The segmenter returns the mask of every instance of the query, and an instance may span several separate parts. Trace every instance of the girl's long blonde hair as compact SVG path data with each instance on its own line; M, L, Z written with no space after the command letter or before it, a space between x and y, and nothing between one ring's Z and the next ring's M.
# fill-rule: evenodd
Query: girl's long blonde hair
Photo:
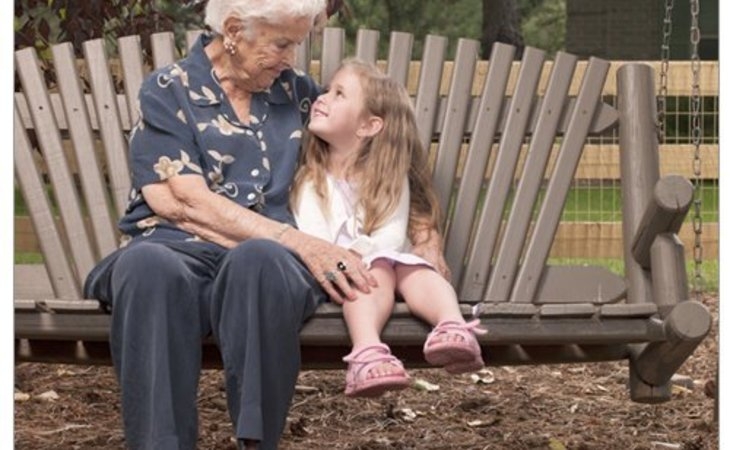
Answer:
M357 183L359 202L356 207L364 213L363 232L369 234L379 228L396 207L402 192L404 176L408 176L410 193L409 238L413 239L415 232L423 228L438 229L440 222L440 210L431 183L431 175L428 169L427 157L419 138L414 113L408 93L402 85L382 73L372 64L356 59L346 59L338 70L351 69L358 77L362 84L364 103L363 114L380 117L384 123L380 132L364 140L348 176ZM325 205L328 199L326 172L328 153L328 143L310 133L306 133L299 167L292 186L291 203L296 204L302 182L312 180L321 203Z

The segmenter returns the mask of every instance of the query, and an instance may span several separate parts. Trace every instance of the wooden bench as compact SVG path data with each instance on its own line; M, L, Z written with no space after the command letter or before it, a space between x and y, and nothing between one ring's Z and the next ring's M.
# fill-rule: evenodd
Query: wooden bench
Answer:
M644 403L669 400L672 376L710 330L711 317L704 305L689 299L683 248L676 235L692 201L692 185L682 177L659 174L654 75L650 66L627 63L617 70L617 108L602 102L602 90L611 64L592 57L578 74L576 56L559 52L550 66L546 86L537 86L547 58L542 50L526 48L520 64L513 64L515 48L500 43L493 47L481 90L472 92L480 48L476 40L459 39L450 73L445 77L447 39L428 35L420 62L411 64L412 35L393 32L386 67L388 74L405 83L416 79L413 95L421 138L431 149L435 185L446 215L445 251L465 315L477 314L490 333L480 338L488 365L630 361L630 398ZM46 265L15 267L15 361L93 364L109 364L109 316L95 300L81 299L81 284L95 263L119 244L115 221L123 213L130 185L126 135L137 118L135 95L146 73L138 35L118 39L118 60L107 59L102 39L84 43L86 91L70 43L56 44L52 50L57 87L48 89L35 50L28 48L15 52L17 72L23 88L15 97L14 132L16 181L26 200ZM625 276L620 276L600 267L547 266L549 252L586 138L617 126L620 142ZM344 368L341 358L350 346L338 306L324 304L301 331L304 368ZM398 305L382 336L410 367L427 366L420 351L429 328ZM329 28L324 33L320 60L313 60L306 44L299 51L300 67L327 81L344 56L344 30ZM171 32L152 36L154 67L165 65L176 59ZM359 30L355 55L375 62L378 44L378 32ZM220 358L212 342L204 343L206 367L220 367ZM109 69L116 61L125 94L118 94ZM192 42L199 32L191 32L188 41Z

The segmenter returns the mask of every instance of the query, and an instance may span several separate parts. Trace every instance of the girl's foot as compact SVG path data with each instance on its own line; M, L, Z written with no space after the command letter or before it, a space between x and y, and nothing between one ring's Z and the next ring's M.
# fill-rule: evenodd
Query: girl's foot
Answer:
M457 374L477 371L485 366L481 354L481 349L475 335L480 334L486 334L486 330L479 327L479 320L475 320L468 323L453 321L441 321L430 333L424 345L424 356L429 363L435 366L443 366L448 373Z
M346 379L345 395L349 397L377 397L387 391L403 389L410 385L410 378L406 373L401 361L392 355L388 346L381 343L354 350L342 360L349 364Z

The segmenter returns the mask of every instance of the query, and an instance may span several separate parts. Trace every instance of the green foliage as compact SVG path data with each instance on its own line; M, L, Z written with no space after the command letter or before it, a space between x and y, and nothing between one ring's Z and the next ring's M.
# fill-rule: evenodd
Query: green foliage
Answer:
M356 29L365 28L379 30L382 36L386 36L392 30L414 33L416 43L420 43L427 34L433 34L448 37L450 44L449 58L453 57L456 40L460 37L480 40L482 32L482 0L375 0L348 0L350 13L349 17L333 18L331 23L335 26L341 26L347 30L349 51L353 49ZM526 44L544 49L552 54L564 47L566 16L566 0L518 0L517 5L522 21L522 32ZM381 39L380 58L387 58L385 40ZM416 47L413 52L416 58L420 57L423 48Z
M567 11L566 10L566 0L527 0L522 3L530 3L532 7L523 13L522 28L523 37L526 45L537 47L547 51L550 55L558 51L564 49L565 39Z
M348 3L351 13L348 18L336 17L331 20L331 25L345 28L348 38L348 52L353 49L356 31L361 28L379 30L381 37L381 41L379 58L383 59L387 58L387 36L394 30L412 33L416 44L413 50L414 58L420 58L422 51L421 43L426 35L433 34L449 38L450 52L448 56L453 58L453 51L458 37L479 39L481 23L481 2L477 0L397 0L349 0Z
M30 46L35 47L43 60L50 60L50 45L70 40L79 56L83 56L81 45L86 39L105 38L108 51L113 52L118 37L133 34L141 35L143 48L149 54L149 35L159 31L174 31L179 47L184 46L184 30L203 27L205 0L115 0L93 1L63 0L15 0L15 49ZM389 33L394 30L414 33L416 45L412 52L417 59L422 53L421 43L428 33L450 38L448 58L452 58L458 37L480 40L482 32L482 0L346 0L350 14L341 14L331 19L332 26L341 26L347 30L349 50L353 47L357 28L367 28L381 31L382 40L380 58L387 57L385 44ZM565 0L516 0L522 19L522 30L526 43L553 52L562 48L565 32Z
M87 40L97 38L105 38L109 51L115 46L116 38L127 35L138 34L142 36L143 47L149 52L149 34L160 31L175 31L180 43L184 42L183 33L186 29L201 28L205 3L200 0L115 0L93 1L63 0L15 0L14 21L15 49L32 46L39 51L41 58L48 60L51 45L65 41L71 42L78 56L82 56L82 43Z

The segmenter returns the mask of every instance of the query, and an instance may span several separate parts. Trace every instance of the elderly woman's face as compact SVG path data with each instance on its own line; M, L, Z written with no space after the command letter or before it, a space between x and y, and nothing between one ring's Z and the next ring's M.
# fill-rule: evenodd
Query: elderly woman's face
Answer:
M253 90L264 90L270 87L281 72L291 67L294 62L296 47L306 38L312 27L312 19L304 17L305 18L287 18L276 24L260 22L256 25L253 32L254 36L250 39L243 38L238 41L236 53L232 59L233 64L237 71L242 71L241 76L246 77Z

